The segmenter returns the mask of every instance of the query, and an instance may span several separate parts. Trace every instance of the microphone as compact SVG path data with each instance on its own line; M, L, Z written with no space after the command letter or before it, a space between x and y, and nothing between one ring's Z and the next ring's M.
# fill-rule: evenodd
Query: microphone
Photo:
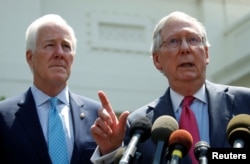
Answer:
M163 115L163 116L158 117L155 121L152 127L151 134L151 138L154 143L155 145L156 143L156 147L153 160L153 164L158 164L162 163L163 159L165 155L166 148L168 144L169 138L172 132L180 128L179 127L178 122L172 117L167 115Z
M140 117L135 120L135 121L131 123L130 132L130 137L131 139L119 163L120 164L128 164L130 161L134 156L136 152L137 146L137 145L139 142L143 142L147 140L150 137L151 133L152 124L150 120L148 118L144 117Z
M120 147L115 154L114 159L114 164L119 164L120 161L122 157L124 152L125 152L126 148L127 147ZM143 155L139 152L135 152L134 158L129 161L129 164L140 164L139 160L141 159L141 155Z
M125 150L125 149L126 148L122 147L120 148L119 148L115 154L114 159L114 164L119 164L120 161L122 157Z
M234 148L249 148L250 146L250 115L246 114L241 114L234 116L228 123L226 131L229 144Z
M199 141L195 144L194 149L194 153L196 158L199 162L199 164L208 164L207 154L208 150L210 147L210 145L205 141Z
M181 159L188 153L193 143L193 139L190 133L187 131L183 129L180 129L175 131L170 135L169 140L169 150L171 153L172 151L171 156L170 164L179 164Z

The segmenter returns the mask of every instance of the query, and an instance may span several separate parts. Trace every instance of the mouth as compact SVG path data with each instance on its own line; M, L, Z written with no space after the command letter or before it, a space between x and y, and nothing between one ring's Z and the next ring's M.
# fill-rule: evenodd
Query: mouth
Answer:
M184 63L180 64L180 67L193 67L195 65L192 63Z
M65 66L61 65L53 65L49 67L58 67L65 68Z

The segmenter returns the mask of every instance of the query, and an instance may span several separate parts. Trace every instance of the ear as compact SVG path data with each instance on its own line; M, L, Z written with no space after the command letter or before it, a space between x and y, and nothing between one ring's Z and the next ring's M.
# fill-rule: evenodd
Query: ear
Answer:
M210 61L210 59L208 51L208 47L205 47L205 51L206 61L206 65L208 65Z
M159 63L160 59L159 61L160 54L156 52L154 52L152 56L153 57L153 61L155 66L158 70L162 70L162 67L160 61Z
M27 50L26 53L26 60L30 67L33 68L33 55L31 51L29 50Z

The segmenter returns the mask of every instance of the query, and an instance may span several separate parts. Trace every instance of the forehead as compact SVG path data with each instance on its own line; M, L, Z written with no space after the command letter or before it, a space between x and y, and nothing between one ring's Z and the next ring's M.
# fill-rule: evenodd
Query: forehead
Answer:
M197 22L188 18L177 17L173 17L166 21L164 26L161 31L161 35L163 38L167 37L171 35L175 35L193 33L201 34L201 32L200 27L199 27Z
M69 31L65 26L51 22L52 23L48 23L41 26L38 30L37 34L37 38L38 40L40 39L44 40L48 39L50 40L59 39L63 39L72 40L71 35L70 37L70 33Z

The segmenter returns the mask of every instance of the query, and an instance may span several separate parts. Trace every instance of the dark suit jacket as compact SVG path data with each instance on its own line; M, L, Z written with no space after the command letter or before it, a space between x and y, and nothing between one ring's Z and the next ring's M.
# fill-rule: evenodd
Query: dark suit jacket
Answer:
M208 99L209 128L210 143L210 147L218 148L230 146L227 140L226 132L226 128L228 123L233 116L242 113L250 114L250 89L240 87L236 87L216 84L206 81L205 85L206 87L206 92ZM133 120L138 119L138 116L146 116L151 120L153 125L155 120L159 117L163 115L169 115L175 118L171 101L170 96L170 88L168 88L164 95L143 107L131 113L128 119L130 125ZM151 162L153 159L155 148L155 146L150 137L148 140L138 145L138 152L142 153L142 159L140 160L142 164ZM191 163L188 156L187 156L181 160L181 163L186 164ZM130 141L128 135L126 135L126 142Z
M19 96L5 100L6 101L0 101L0 163L15 164L25 163L26 164L50 164L51 162L48 152L47 146L42 130L39 120L34 101L30 88L27 92ZM96 144L91 135L90 130L91 125L93 124L97 117L97 111L100 107L100 104L90 99L74 94L70 92L70 107L72 115L74 136L74 146L71 161L72 164L76 164L83 163L85 164L90 163L90 158L96 147ZM85 113L85 117L83 119L79 118L81 113Z

